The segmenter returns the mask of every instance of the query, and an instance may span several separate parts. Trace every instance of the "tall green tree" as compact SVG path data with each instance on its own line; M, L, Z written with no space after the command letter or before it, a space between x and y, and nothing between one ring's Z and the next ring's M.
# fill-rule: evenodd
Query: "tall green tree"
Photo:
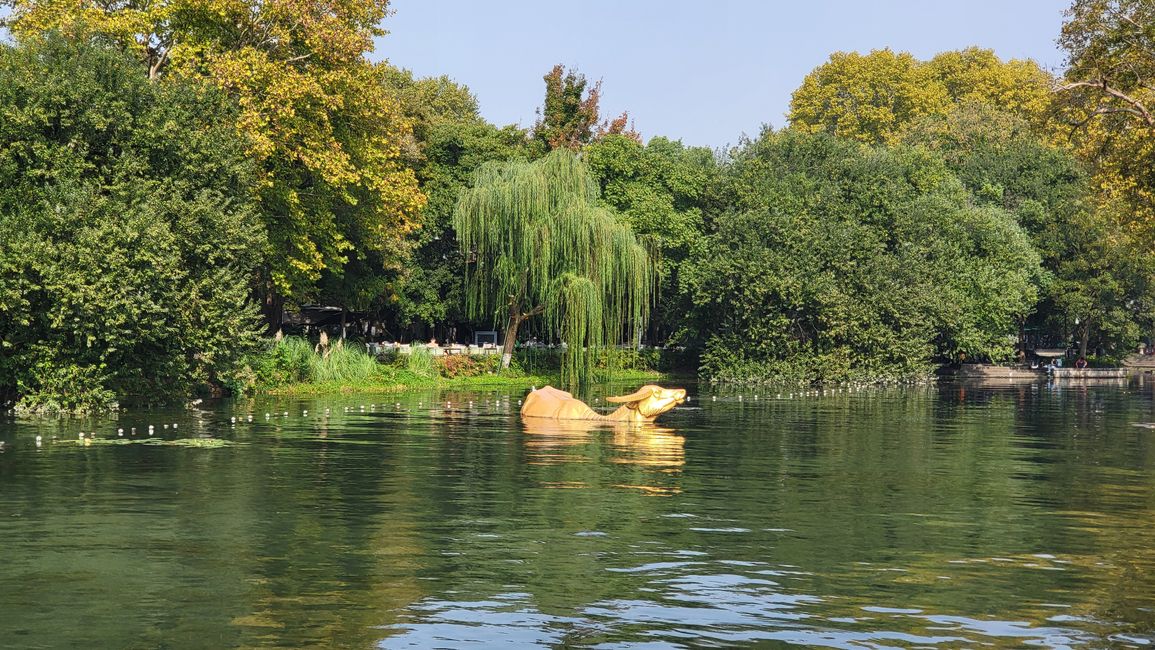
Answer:
M1059 42L1068 55L1064 81L1056 95L1069 127L1066 133L1078 154L1091 167L1096 194L1098 215L1111 224L1111 235L1127 254L1117 261L1118 267L1136 270L1127 284L1139 290L1139 296L1126 299L1141 320L1147 323L1150 337L1155 341L1155 210L1155 87L1151 80L1155 70L1155 5L1145 0L1075 0L1068 9Z
M464 268L452 225L452 215L459 194L469 184L476 169L485 162L527 157L531 149L526 131L513 126L497 128L480 117L476 99L469 89L445 77L415 78L407 70L393 69L386 82L392 94L400 99L405 116L413 123L413 136L403 149L406 162L413 169L428 200L421 213L421 228L410 234L409 241L414 248L412 262L391 278L372 306L397 335L444 323L468 322L462 282Z
M24 408L73 410L106 407L118 401L155 403L185 398L194 385L215 382L228 374L256 339L257 310L248 300L250 281L267 248L252 189L255 171L232 124L237 114L220 92L194 82L151 84L136 63L117 50L97 44L52 37L29 37L16 46L0 46L0 395L17 399Z
M258 279L272 319L279 315L281 298L299 301L315 298L322 271L340 271L351 255L373 250L390 267L404 262L404 239L414 228L423 200L412 171L401 162L401 146L411 128L381 81L386 69L365 59L388 11L388 0L341 0L327 1L269 0L257 3L234 0L167 0L121 3L84 0L63 3L49 0L0 0L11 7L10 30L20 38L53 29L80 41L95 35L109 40L139 61L141 74L156 80L200 78L226 92L240 108L232 123L246 140L248 156L258 165L253 184L261 201L261 211L272 250Z
M678 336L690 307L684 294L679 291L679 270L696 244L705 234L710 213L714 211L713 192L721 177L721 170L712 151L706 148L685 147L682 143L655 136L645 145L625 135L608 135L586 146L582 155L600 185L602 201L622 214L637 234L644 239L656 255L659 274L649 337L653 342L665 342Z
M653 278L652 260L631 229L610 211L597 205L598 188L584 163L569 151L558 150L535 162L495 162L481 166L471 188L462 193L453 218L460 249L470 262L466 269L467 303L473 317L506 323L502 367L509 365L520 324L528 318L544 313L547 330L566 344L562 368L563 380L572 385L586 381L591 376L593 357L587 350L635 336L648 314Z
M540 117L533 130L533 138L546 151L562 148L577 151L594 136L599 119L599 107L601 82L596 82L587 90L588 83L584 75L573 70L567 71L561 64L555 66L543 78L546 84L546 91L544 104L539 113Z
M976 357L1009 358L1019 322L1036 302L1040 261L1027 236L1008 212L993 206L973 206L964 187L937 156L917 147L869 148L849 140L789 130L765 135L737 151L726 180L732 208L717 218L715 232L700 244L682 272L682 283L692 297L705 346L701 371L710 379L745 381L788 379L804 382L902 376L924 372L934 358Z
M927 147L939 154L970 191L976 204L997 206L1013 214L1020 225L1028 232L1045 268L1044 283L1039 287L1041 300L1024 326L1051 346L1074 338L1084 356L1092 346L1117 351L1128 347L1135 341L1138 314L1124 306L1137 300L1139 287L1131 283L1135 276L1126 262L1127 252L1114 233L1117 229L1098 209L1087 167L1072 151L1048 143L1046 138L1027 120L984 103L963 103L944 116L933 116L912 124L903 134L903 143Z

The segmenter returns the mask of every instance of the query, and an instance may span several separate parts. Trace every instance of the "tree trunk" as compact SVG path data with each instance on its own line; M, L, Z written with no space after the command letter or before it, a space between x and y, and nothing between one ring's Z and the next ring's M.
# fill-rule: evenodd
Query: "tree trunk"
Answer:
M264 317L266 325L266 335L271 336L283 329L285 299L270 287L265 292L261 299L261 307Z
M516 301L511 303L507 324L504 335L503 350L500 369L504 370L508 369L511 363L512 356L518 328L523 318L519 308L520 306Z
M1080 357L1086 359L1089 340L1090 323L1085 323L1081 332L1079 354Z
M347 322L347 311L344 305L342 305L341 318L341 336L340 338L343 342L346 338Z

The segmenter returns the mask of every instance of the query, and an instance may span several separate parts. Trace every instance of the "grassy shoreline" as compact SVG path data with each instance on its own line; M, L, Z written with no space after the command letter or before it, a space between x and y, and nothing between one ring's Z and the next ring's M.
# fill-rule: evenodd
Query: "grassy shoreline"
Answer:
M386 394L449 389L478 389L521 388L528 389L534 386L560 385L560 376L550 373L427 378L400 372L391 377L374 380L350 382L342 381L320 382L301 381L274 386L258 388L254 394L277 396L304 396L346 394ZM676 375L650 370L621 370L605 373L598 381L602 383L626 382L657 383L676 377Z
M265 349L249 357L242 372L235 377L229 387L233 394L288 396L355 394L386 394L429 390L518 389L547 385L561 386L560 352L518 349L510 369L499 369L499 356L436 355L424 346L414 347L409 353L378 357L369 355L360 344L336 344L324 350L304 339L289 337L269 344ZM656 383L676 376L656 369L663 366L660 353L650 353L644 356L637 351L612 349L601 353L594 380L600 383Z

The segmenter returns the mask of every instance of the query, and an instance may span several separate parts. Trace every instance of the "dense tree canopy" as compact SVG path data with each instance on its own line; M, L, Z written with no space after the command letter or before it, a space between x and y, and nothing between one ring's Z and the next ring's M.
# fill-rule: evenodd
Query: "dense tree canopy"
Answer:
M806 76L792 97L788 127L726 151L689 147L658 135L644 143L625 114L608 121L599 116L600 84L560 65L548 71L538 122L530 129L487 123L469 89L446 77L415 78L410 72L366 58L389 10L387 0L108 3L103 1L2 0L16 44L1 51L0 129L0 401L67 407L137 398L165 399L229 374L251 335L252 298L260 298L269 324L277 325L282 305L319 301L383 324L389 338L412 340L504 323L507 364L522 321L540 314L538 334L566 343L564 375L569 382L589 377L591 357L582 351L626 340L688 347L709 379L817 381L907 376L924 372L932 361L1009 358L1015 348L1070 346L1115 359L1155 332L1155 97L1155 11L1147 0L1073 0L1060 39L1069 61L1061 81L1027 60L1004 60L979 47L943 52L923 61L901 51L837 52Z
M986 104L966 103L947 115L926 118L905 131L904 142L928 147L939 153L981 204L994 205L1010 211L1030 236L1047 272L1045 285L1040 287L1041 300L1028 324L1032 332L1048 332L1057 341L1074 334L1085 355L1090 344L1118 351L1130 346L1137 334L1136 315L1120 308L1135 297L1122 289L1129 284L1124 251L1113 245L1110 225L1097 210L1090 179L1083 164L1068 150L1049 145L1027 121Z
M1029 312L1037 296L1039 257L1011 214L999 208L973 206L964 187L939 158L916 148L871 149L840 138L787 132L768 133L739 152L728 173L732 209L718 218L716 232L703 242L681 275L698 311L705 345L703 372L711 378L742 381L781 378L804 381L910 375L923 371L935 356L952 358L961 353L999 359L1011 356L1019 321Z
M903 127L925 116L946 114L955 104L971 102L987 103L1012 112L1041 126L1050 105L1050 77L1031 61L1013 60L1003 63L989 50L970 48L942 53L925 63L904 52L896 53L889 49L875 50L866 55L840 52L832 54L829 61L808 74L792 97L789 117L791 126L810 132L823 132L872 144L894 142Z
M1067 134L1080 157L1090 165L1094 176L1098 216L1108 224L1118 269L1131 269L1131 277L1123 284L1132 315L1151 324L1155 313L1155 112L1155 88L1151 81L1155 68L1155 4L1139 0L1076 0L1068 10L1059 43L1068 53L1068 67L1058 95L1068 127Z
M829 61L809 74L792 96L789 118L792 125L811 132L824 132L869 143L888 142L903 124L926 115L944 112L950 102L945 88L934 81L932 72L908 53L896 53L888 49L874 51L867 55L839 52L832 54Z
M933 80L942 85L953 104L985 104L1024 119L1034 128L1043 129L1044 123L1050 112L1052 77L1032 61L1017 59L1001 61L992 50L972 47L967 49L939 53L924 64Z
M265 240L250 192L253 169L231 124L233 115L220 93L192 83L150 84L129 59L100 43L30 38L17 47L0 46L0 392L19 395L25 408L67 409L106 405L115 401L157 402L185 397L192 386L228 372L255 337L256 309L246 305L250 278L265 252Z
M712 152L704 148L688 148L662 137L654 137L644 146L632 138L622 135L609 135L587 146L583 155L600 186L602 201L619 212L657 256L659 278L649 339L655 341L665 341L681 332L689 306L686 295L679 291L678 271L706 230L708 215L712 210L712 192L719 178L719 167Z
M422 191L428 199L421 216L422 227L410 237L415 248L413 261L381 297L382 311L400 330L434 326L438 324L468 322L462 280L464 269L452 225L452 215L459 193L469 184L476 169L485 162L525 157L531 152L527 132L516 127L497 128L480 117L475 99L468 89L445 78L415 79L409 71L395 70L386 82L401 101L403 109L413 125L413 139L405 149L406 160L415 171Z
M266 289L303 300L316 294L315 284L324 270L339 272L351 256L373 251L393 266L403 260L402 238L412 229L423 201L412 171L402 164L399 153L410 127L381 81L386 69L364 60L387 12L387 0L343 0L323 3L276 0L256 4L236 1L178 0L139 4L94 2L59 3L46 0L8 0L13 8L12 31L21 38L54 28L82 39L87 33L105 36L136 57L150 77L193 77L207 80L235 98L241 110L234 123L246 139L248 153L259 165L255 181L269 238L277 253L267 259Z

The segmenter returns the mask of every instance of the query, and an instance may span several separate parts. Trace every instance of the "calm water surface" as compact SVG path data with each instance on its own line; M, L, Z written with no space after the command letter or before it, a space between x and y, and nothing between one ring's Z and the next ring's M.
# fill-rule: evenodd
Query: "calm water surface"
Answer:
M800 396L702 393L646 431L524 425L517 416L519 393L508 391L221 403L196 411L122 413L116 420L0 421L0 648L209 648L242 647L449 648L527 647L662 648L798 645L837 647L1138 647L1155 643L1155 428L1155 412L1150 381L1126 386L958 386ZM154 440L211 437L233 443L217 448L140 444L151 422ZM96 432L97 442L79 443L80 432Z

